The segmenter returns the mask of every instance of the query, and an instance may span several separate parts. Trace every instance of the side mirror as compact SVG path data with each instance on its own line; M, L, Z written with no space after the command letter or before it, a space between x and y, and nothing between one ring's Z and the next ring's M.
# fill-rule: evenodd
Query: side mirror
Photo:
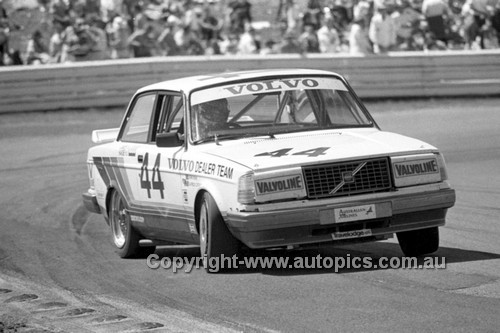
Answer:
M173 132L169 133L161 133L156 135L156 143L157 147L179 147L183 145L184 141L184 136L176 132Z

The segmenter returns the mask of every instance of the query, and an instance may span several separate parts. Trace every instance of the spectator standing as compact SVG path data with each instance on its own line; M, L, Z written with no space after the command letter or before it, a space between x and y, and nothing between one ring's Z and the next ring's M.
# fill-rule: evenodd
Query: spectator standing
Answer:
M341 0L336 0L333 5L329 8L329 10L334 20L336 27L339 31L345 31L348 27L348 26L352 19L352 11L350 15L350 13L347 8L345 3ZM353 12L353 8L349 8L352 10Z
M279 24L283 24L285 33L288 32L297 30L297 23L299 20L299 11L298 7L295 2L295 0L280 0L276 19Z
M312 26L313 30L316 31L320 28L323 14L322 11L322 4L320 0L308 0L306 9L303 15L302 22L303 27L308 25Z
M413 34L419 27L421 14L411 7L407 0L403 0L400 4L400 8L392 13L392 17L394 21L396 28L396 32L397 38L396 43L399 48L406 50L414 50L416 45L413 45Z
M289 32L284 35L283 41L278 45L277 50L278 48L278 53L288 54L292 53L301 54L303 53L303 50L301 46L298 42L293 32Z
M4 0L0 0L0 19L8 19L8 16L7 11L4 6L3 1Z
M122 9L123 5L124 7L123 0L100 0L100 2L101 16L104 22L108 22L113 18L115 14L123 15Z
M222 27L222 21L216 18L213 14L212 10L210 5L206 5L203 9L202 16L200 22L201 39L206 43L208 43L213 40L217 40L219 38L219 34Z
M151 22L150 20L144 12L143 7L141 4L137 4L132 8L134 8L132 13L131 16L133 24L131 30L134 32L140 30L144 31Z
M0 0L0 66L5 65L5 61L9 54L9 33L10 35L9 18L7 12L3 4L3 0Z
M227 55L234 55L238 53L238 50L239 38L237 34L231 33L227 35L223 33L221 37L221 41L219 44L221 53Z
M321 27L317 32L317 35L319 44L319 48L321 53L335 53L339 51L340 44L340 40L339 35L337 31L334 26L333 17L329 17L325 16L323 19L323 23Z
M369 2L365 0L360 0L353 8L353 21L355 21L360 19L364 19L365 21L365 26L368 26L370 22L370 18L372 15L372 8Z
M67 59L67 55L65 54L65 50L64 45L66 37L65 26L67 26L66 21L62 21L56 18L53 22L53 27L54 31L49 41L49 50L50 62L55 63L59 63L63 62Z
M374 52L378 54L387 52L391 50L394 46L396 42L396 29L393 18L389 15L385 6L381 4L378 6L376 14L372 18L369 28L369 38L373 44Z
M92 17L96 16L100 17L101 13L101 0L85 0L84 3L84 11L87 16Z
M88 29L90 34L92 35L95 42L94 46L91 50L89 54L89 60L102 60L109 59L108 46L108 41L106 33L103 28L104 24L98 15L94 15L89 18L90 24Z
M469 19L464 28L467 42L470 46L478 36L480 38L480 45L481 49L485 49L485 33L491 23L489 22L493 17L497 6L498 0L468 0L464 3L462 12L465 17L465 20Z
M43 36L40 30L35 30L32 35L32 38L28 41L26 53L26 61L28 65L32 64L36 65L48 63L50 58L49 54L49 50L47 46L43 40Z
M195 4L188 4L188 9L185 13L184 18L184 24L189 28L189 32L199 38L201 37L201 33L203 16L203 9L201 5Z
M200 41L197 35L191 30L189 26L184 26L175 33L174 38L177 44L181 49L182 54L187 55L203 55L205 51L203 46Z
M156 50L156 39L154 26L152 24L148 24L141 29L134 31L128 40L128 45L132 50L134 58L146 57L150 57L156 55L155 48Z
M492 28L495 30L497 39L497 45L499 45L500 47L500 1L498 0L497 1L497 2L494 9L493 10L493 15L491 19Z
M176 26L174 22L168 22L168 18L164 29L158 38L158 44L163 56L172 56L181 55L182 51L178 44L176 43L175 38L175 28Z
M52 4L51 9L54 21L64 22L65 21L70 17L70 4L64 0L54 0Z
M130 50L128 44L128 39L131 35L129 27L127 23L124 18L116 13L111 14L112 20L107 24L106 28L110 50L111 48L110 57L113 59L118 59L129 58L131 55Z
M233 0L228 3L229 13L229 29L231 33L235 33L239 35L245 31L245 24L252 24L251 5L248 0Z
M251 54L255 54L259 53L259 45L254 28L249 24L248 23L245 27L245 31L240 37L238 45L238 54L246 55Z
M373 47L369 37L367 20L365 16L355 16L353 23L350 30L349 37L349 49L351 54L373 54Z
M309 53L319 53L320 51L319 42L318 37L314 29L314 25L308 24L304 26L304 31L299 37L299 43L304 52Z
M447 3L443 0L424 0L422 4L422 13L425 17L427 22L428 30L433 34L435 38L447 44L448 36L446 20L450 15L450 9Z
M89 27L83 18L78 18L75 23L74 27L69 27L66 32L68 34L65 40L65 44L67 44L67 53L72 57L68 57L68 61L86 61L90 59L90 54L96 45L97 41L94 35L90 31Z

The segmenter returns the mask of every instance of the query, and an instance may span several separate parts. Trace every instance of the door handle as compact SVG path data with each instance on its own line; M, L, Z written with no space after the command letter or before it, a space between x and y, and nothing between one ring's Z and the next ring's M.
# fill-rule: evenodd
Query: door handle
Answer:
M143 155L138 155L137 157L137 161L140 163L143 163Z

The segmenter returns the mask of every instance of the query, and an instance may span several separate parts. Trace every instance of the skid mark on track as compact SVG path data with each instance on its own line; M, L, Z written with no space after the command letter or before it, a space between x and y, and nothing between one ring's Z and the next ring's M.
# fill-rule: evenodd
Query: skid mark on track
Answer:
M466 295L479 297L494 298L500 299L500 280L495 280L488 283L483 283L479 285L449 290L447 291L449 292Z
M43 303L38 306L38 309L41 311L48 310L59 309L64 308L68 306L68 304L64 302L50 301L52 302L49 302Z
M197 319L175 309L152 310L128 300L110 299L88 295L76 295L66 290L44 286L31 282L0 274L0 319L6 316L11 316L13 325L23 325L23 332L44 332L48 333L63 332L95 332L99 333L130 332L185 332L194 331L231 333L236 331L227 327L214 324Z
M80 236L85 225L90 214L88 210L82 205L80 205L75 211L72 216L71 221L72 226L76 233Z
M90 322L96 324L106 323L119 322L128 319L128 317L123 315L105 315L107 316L102 316L94 319Z
M38 296L34 294L20 294L22 295L14 296L4 301L4 303L5 303L24 302L38 299Z
M142 322L132 326L130 329L125 331L126 332L137 332L153 330L165 327L163 324L154 322Z
M96 310L89 308L74 308L76 309L71 309L66 311L61 314L58 315L58 317L74 317L87 315L96 312Z

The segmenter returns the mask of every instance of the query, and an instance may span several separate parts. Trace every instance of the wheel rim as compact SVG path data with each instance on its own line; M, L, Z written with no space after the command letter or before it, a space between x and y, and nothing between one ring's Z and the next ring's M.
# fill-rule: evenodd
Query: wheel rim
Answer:
M113 239L115 246L122 249L126 242L126 238L128 227L126 211L123 202L119 193L114 191L112 201L111 222L111 226L113 235Z
M208 236L208 212L205 200L202 204L200 211L200 249L201 255L202 257L206 255L207 254Z

